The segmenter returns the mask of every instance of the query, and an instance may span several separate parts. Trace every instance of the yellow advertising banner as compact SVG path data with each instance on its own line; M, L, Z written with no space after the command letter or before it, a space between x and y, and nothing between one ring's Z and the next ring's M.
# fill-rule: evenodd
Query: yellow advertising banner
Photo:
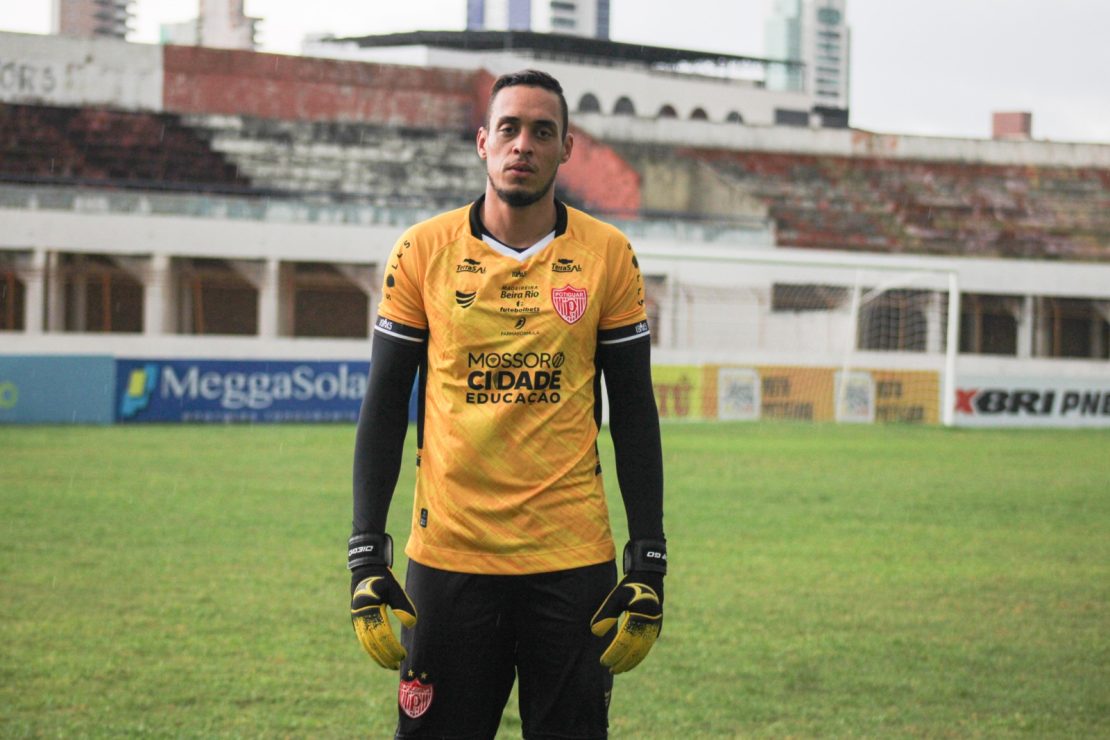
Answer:
M939 375L934 371L851 369L846 374L839 368L810 368L790 366L730 366L708 365L703 368L702 391L703 417L725 420L751 420L764 419L871 423L876 421L887 422L937 423L939 406ZM693 368L685 368L685 377L693 378Z
M935 424L939 422L940 395L939 373L933 371L869 370L875 386L875 417L877 421L890 422L905 422Z
M652 373L656 401L661 419L707 419L704 391L704 377L705 369L701 366L653 366Z

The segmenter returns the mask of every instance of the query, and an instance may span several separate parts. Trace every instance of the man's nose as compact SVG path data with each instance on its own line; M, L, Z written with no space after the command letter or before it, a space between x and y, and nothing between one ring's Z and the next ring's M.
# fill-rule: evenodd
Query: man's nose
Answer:
M514 141L513 146L514 151L525 153L531 152L534 147L534 139L531 133L524 129L523 128Z

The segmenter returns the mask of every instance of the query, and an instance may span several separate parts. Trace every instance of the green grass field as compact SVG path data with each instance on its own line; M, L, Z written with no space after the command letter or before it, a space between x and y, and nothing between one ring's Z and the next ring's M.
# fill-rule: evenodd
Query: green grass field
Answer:
M1103 431L962 431L894 426L723 424L664 426L670 566L664 634L644 665L616 681L610 719L613 738L780 737L784 736L1110 737L1110 433ZM395 715L396 678L362 655L348 621L344 546L350 518L349 479L353 426L181 427L0 427L0 736L390 737ZM394 502L393 532L400 536L411 505L411 471L405 471ZM520 737L519 718L512 704L503 719L501 737ZM617 538L623 542L623 514L613 482L609 483Z

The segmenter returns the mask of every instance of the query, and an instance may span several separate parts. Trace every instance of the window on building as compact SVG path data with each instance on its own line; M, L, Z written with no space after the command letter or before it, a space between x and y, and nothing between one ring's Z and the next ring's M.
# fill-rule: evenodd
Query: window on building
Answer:
M551 0L550 6L552 10L572 12L576 10L576 3L563 0Z
M216 334L239 335L258 335L258 289L226 260L212 259L184 259L180 272L181 288L181 322L184 333L202 335Z
M369 299L366 293L333 265L322 263L297 263L292 269L293 311L292 335L300 337L330 337L365 338L369 332Z
M616 115L635 115L636 113L635 107L631 99L626 96L621 96L616 102L613 113Z
M691 112L690 117L691 120L698 120L707 121L709 117L706 111L702 107L697 107Z
M809 126L810 115L808 111L801 110L779 109L775 109L775 124L789 126Z
M0 266L0 331L21 331L25 329L24 307L25 303L25 284L18 278L14 269L6 269Z
M65 312L64 326L66 331L83 332L137 333L143 330L143 288L141 283L108 255L67 254L62 256L60 263L62 277Z
M727 114L726 118L726 122L731 123L743 124L744 120L742 116L738 111L732 111Z
M960 352L974 354L1017 355L1018 321L1023 300L1017 296L1009 296L965 294L961 299Z
M1038 302L1038 326L1043 334L1041 346L1043 356L1066 358L1079 358L1104 359L1108 357L1107 336L1107 317L1110 313L1105 304L1086 299L1046 298Z
M677 111L671 104L665 104L660 109L657 115L658 118L677 118Z
M586 93L581 96L578 105L578 112L583 113L595 113L601 111L600 103L597 97L591 93Z
M576 21L572 18L556 17L551 18L553 28L573 29L576 28Z

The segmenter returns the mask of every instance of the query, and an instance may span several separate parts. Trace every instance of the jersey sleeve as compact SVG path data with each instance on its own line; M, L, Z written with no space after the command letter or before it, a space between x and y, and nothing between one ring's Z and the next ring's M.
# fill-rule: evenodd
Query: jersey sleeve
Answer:
M644 306L644 285L638 261L631 245L625 240L623 246L613 249L608 260L609 276L607 283L608 293L604 302L599 323L599 343L604 344L622 343L648 337L650 333Z
M390 255L386 266L382 289L382 298L378 308L378 318L374 330L388 335L392 332L400 339L410 338L414 331L420 341L427 336L428 323L423 300L423 280L425 256L414 230L410 229L399 238Z

